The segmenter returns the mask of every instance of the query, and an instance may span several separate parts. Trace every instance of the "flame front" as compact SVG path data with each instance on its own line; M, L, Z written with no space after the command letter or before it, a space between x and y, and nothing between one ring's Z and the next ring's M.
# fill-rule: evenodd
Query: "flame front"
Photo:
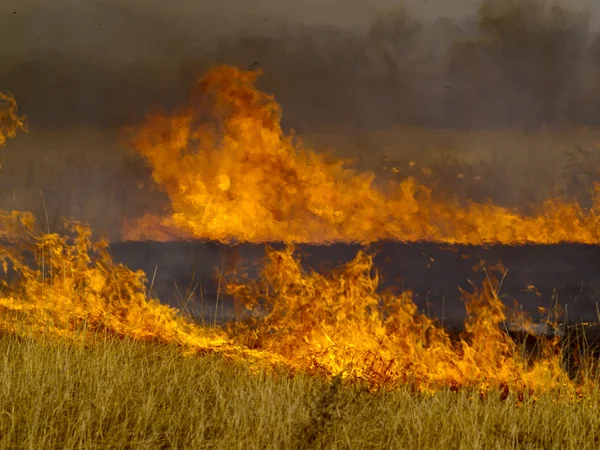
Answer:
M63 234L38 232L32 214L1 212L0 234L6 241L0 247L0 266L6 274L0 294L0 332L31 336L47 335L82 344L98 336L97 332L176 344L187 354L217 352L229 358L248 361L253 369L273 369L280 366L365 383L372 389L411 386L419 392L467 388L485 394L493 390L518 393L566 393L572 397L591 385L587 379L577 386L562 368L556 340L547 342L541 357L533 362L522 356L513 340L499 326L506 318L493 277L472 294L463 293L468 314L463 335L457 340L425 316L419 314L408 291L399 296L377 292L378 280L370 255L360 252L353 261L330 275L304 272L291 247L283 251L268 250L269 259L258 282L227 282L228 293L256 315L248 321L229 324L225 330L201 327L147 295L145 275L112 262L104 240L93 244L89 227L69 221ZM468 242L507 241L511 242L575 240L597 242L594 214L575 205L548 203L541 216L524 218L490 205L470 205L464 210L434 202L429 192L407 180L388 196L374 186L372 174L358 174L345 168L342 163L300 148L293 138L284 136L279 124L280 110L272 98L254 89L255 74L220 66L199 83L203 94L188 111L172 118L155 117L136 139L136 145L153 166L155 180L164 187L173 202L173 214L165 224L197 237L258 241L269 240L325 242L337 240L418 239ZM14 131L25 126L16 114L16 104L9 100L3 136L14 137ZM565 219L577 220L567 226Z
M425 316L418 313L409 291L399 296L377 293L378 280L370 255L360 252L355 259L333 275L327 276L317 273L305 273L292 249L284 251L268 251L269 260L257 282L239 285L232 283L228 285L229 293L250 310L264 310L261 315L250 321L231 325L231 332L248 345L284 355L301 367L323 370L331 376L341 375L352 380L365 380L372 386L396 387L408 384L423 392L433 392L440 389L470 387L483 391L504 389L519 392L547 392L573 386L562 368L556 342L546 341L543 358L533 363L524 358L514 341L500 327L505 320L504 305L497 295L498 283L490 276L482 288L470 293L463 292L468 314L465 330L458 341L453 342L445 330Z
M269 368L284 362L279 355L250 350L234 344L228 336L216 329L204 328L181 316L176 309L164 305L146 294L146 275L141 271L134 271L112 261L105 241L92 242L90 228L74 221L67 221L64 234L37 232L33 217L27 213L0 213L0 230L11 239L0 247L0 266L12 281L3 280L0 295L0 331L25 336L59 338L75 343L85 344L88 340L96 338L100 332L113 336L124 336L143 341L154 340L181 346L186 354L218 352L226 357L252 361L255 368Z
M345 161L304 149L299 139L284 133L280 125L281 109L273 97L256 89L257 72L250 72L227 66L220 66L211 70L196 86L189 107L171 116L151 116L132 139L132 145L149 161L154 179L170 198L173 213L163 218L148 216L124 226L123 236L126 240L149 239L166 240L173 236L225 241L270 242L276 241L321 243L336 242L371 242L379 240L424 241L471 244L500 243L508 244L573 242L597 244L600 240L600 222L596 216L600 199L600 186L594 186L594 206L589 210L577 204L548 199L534 215L524 216L513 210L491 204L467 203L437 200L428 189L409 178L399 183L378 187L373 173L360 173L348 168ZM152 233L158 224L171 233Z
M68 222L65 234L37 233L30 214L3 214L0 223L12 236L11 242L0 248L0 261L5 271L14 275L0 292L0 331L29 336L52 336L82 344L97 337L99 332L142 340L154 340L179 345L185 354L216 352L228 358L248 362L253 370L271 370L280 367L333 377L338 375L350 382L366 383L370 389L392 389L407 385L420 392L432 393L442 389L473 389L484 395L492 391L520 395L553 393L572 397L582 392L582 386L572 382L562 368L558 342L548 341L542 357L532 362L522 355L514 342L500 327L505 318L503 305L497 296L497 285L491 276L480 291L465 295L468 314L465 331L459 340L452 340L445 330L418 312L409 292L398 296L377 293L378 278L373 269L371 256L360 252L354 260L333 274L306 273L290 247L282 251L268 250L269 259L258 281L244 284L228 283L226 288L240 303L257 313L252 320L231 323L223 330L198 326L172 309L147 296L145 274L114 263L107 252L105 242L92 243L90 229L75 222Z

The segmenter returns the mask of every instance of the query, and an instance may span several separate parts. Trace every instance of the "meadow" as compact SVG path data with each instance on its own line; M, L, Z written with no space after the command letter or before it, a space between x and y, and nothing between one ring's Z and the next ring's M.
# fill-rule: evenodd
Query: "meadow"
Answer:
M347 386L338 381L279 372L270 375L250 373L244 365L214 355L183 357L175 346L100 335L85 347L50 339L29 339L3 335L0 339L0 411L0 448L61 449L154 449L158 448L283 449L327 448L396 449L596 449L600 444L600 391L579 402L544 397L520 401L512 397L502 400L498 393L482 400L476 393L444 391L431 395L414 394L408 387L390 392L369 393L359 386Z

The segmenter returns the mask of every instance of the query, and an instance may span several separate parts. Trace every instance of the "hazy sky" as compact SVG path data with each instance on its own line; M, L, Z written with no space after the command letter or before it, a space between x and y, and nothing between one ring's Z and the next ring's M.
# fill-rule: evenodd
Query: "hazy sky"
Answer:
M377 12L392 9L403 4L418 17L433 19L443 16L461 18L476 12L479 0L341 0L130 0L113 1L108 7L106 0L0 0L0 54L50 48L68 52L72 49L94 53L109 52L116 60L134 55L143 58L157 56L162 52L167 52L178 42L187 47L210 45L217 37L245 29L263 30L267 34L284 21L300 24L357 27L368 24ZM588 9L592 14L592 21L596 24L600 15L600 0L571 0L567 2L571 9Z
M481 0L326 0L305 0L301 1L289 0L257 0L253 1L235 0L224 0L218 3L223 6L214 10L225 8L230 12L245 13L252 12L256 13L275 14L281 17L291 18L293 17L305 23L313 23L343 25L358 23L365 24L380 10L392 9L400 5L404 4L416 15L430 19L443 16L450 17L463 17L467 14L475 12ZM563 3L574 9L583 9L600 11L600 0L568 0ZM214 3L218 2L195 2L187 0L196 5Z
M123 0L118 2L123 7L137 10L142 14L150 8L161 9L166 12L199 13L210 11L237 18L249 15L275 15L307 23L316 23L338 25L342 24L365 23L376 11L394 8L403 3L420 16L430 18L442 16L463 16L468 12L475 10L481 0L301 0L168 0ZM23 13L31 9L51 5L59 5L72 8L91 7L95 4L104 2L101 0L3 0L0 4L0 11L15 11ZM596 0L565 0L561 3L575 9L585 9L597 14L600 10L600 2Z

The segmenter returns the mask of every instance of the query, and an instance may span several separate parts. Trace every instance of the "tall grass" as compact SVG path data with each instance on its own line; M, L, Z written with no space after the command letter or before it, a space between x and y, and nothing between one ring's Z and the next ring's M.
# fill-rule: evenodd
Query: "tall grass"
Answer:
M520 402L510 397L505 400L492 396L484 400L468 393L442 392L432 396L420 396L405 390L372 394L360 388L301 375L292 376L282 372L272 376L251 374L245 367L213 356L183 358L176 347L105 337L85 348L50 340L27 340L4 335L0 337L0 449L16 448L47 449L194 448L252 449L321 448L413 449L421 448L468 449L492 448L503 449L532 448L591 449L600 447L600 392L580 402L569 402L546 397Z

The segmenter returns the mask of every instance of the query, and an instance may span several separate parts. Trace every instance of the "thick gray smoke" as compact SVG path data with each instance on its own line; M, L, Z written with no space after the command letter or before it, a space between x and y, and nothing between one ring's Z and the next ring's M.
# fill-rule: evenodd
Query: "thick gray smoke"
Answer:
M569 9L558 6L556 2L537 0L487 0L481 5L471 2L458 2L452 18L432 16L384 1L368 6L354 1L342 8L333 1L324 2L320 15L307 4L284 15L285 8L263 2L250 8L247 3L230 1L221 7L189 3L167 8L156 2L109 2L64 0L57 2L22 2L0 12L0 87L13 92L36 126L56 127L79 125L114 127L136 119L155 105L171 106L182 102L191 80L201 75L209 65L221 62L265 69L262 86L283 104L287 124L302 131L353 128L383 128L400 124L458 128L528 127L596 124L600 115L600 41L589 25L589 15L570 4Z
M321 26L306 27L269 36L261 33L224 38L219 43L213 59L248 66L256 63L266 71L262 86L275 94L282 104L289 124L302 130L361 129L387 128L399 124L433 127L474 129L489 128L589 125L597 123L600 111L597 99L600 95L600 39L590 30L588 16L537 0L516 1L494 0L483 3L476 17L464 19L439 18L432 21L418 21L402 8L377 14L364 33Z

